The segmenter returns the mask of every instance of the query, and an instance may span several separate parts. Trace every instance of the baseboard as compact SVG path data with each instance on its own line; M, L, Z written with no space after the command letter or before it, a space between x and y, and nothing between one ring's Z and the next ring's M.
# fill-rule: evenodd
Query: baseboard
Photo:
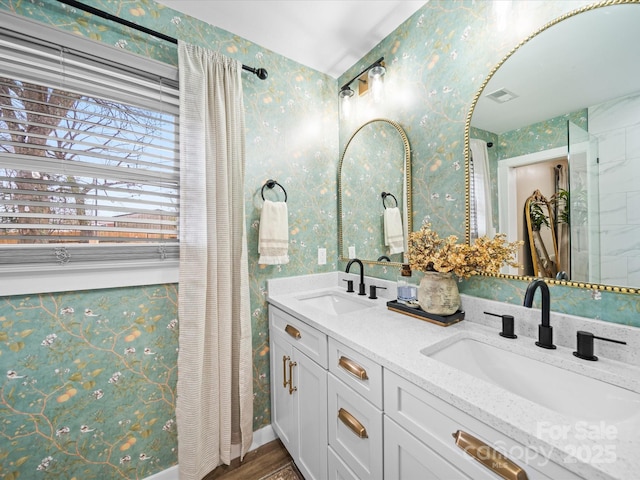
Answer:
M268 425L253 433L253 441L249 451L254 450L276 439L277 437L271 425ZM146 477L145 480L179 480L179 471L178 464L155 474L149 477ZM232 445L232 458L236 458L240 456L240 445Z
M164 470L144 479L145 480L179 480L179 470L178 465L176 465Z
M253 433L253 441L249 451L255 450L261 446L266 444L276 439L277 436L271 425L268 425Z

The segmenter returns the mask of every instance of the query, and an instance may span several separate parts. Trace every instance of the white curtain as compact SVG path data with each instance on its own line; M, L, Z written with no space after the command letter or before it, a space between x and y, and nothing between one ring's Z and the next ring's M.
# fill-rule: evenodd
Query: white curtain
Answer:
M477 236L495 236L495 229L492 218L492 202L490 178L489 161L486 142L478 139L470 139L470 147L472 156L473 170L473 176L474 188L476 207Z
M181 181L180 212L179 343L176 417L178 429L178 461L181 480L199 480L222 463L229 464L232 458L231 445L240 445L241 458L251 445L253 412L251 329L249 307L248 268L244 210L245 134L243 98L241 79L241 63L214 52L179 42L180 99L180 161Z

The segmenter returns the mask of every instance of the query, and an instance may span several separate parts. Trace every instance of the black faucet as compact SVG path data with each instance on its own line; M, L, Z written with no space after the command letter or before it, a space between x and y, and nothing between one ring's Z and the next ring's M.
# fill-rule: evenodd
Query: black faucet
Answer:
M536 279L529 284L526 290L524 298L523 306L530 308L532 307L535 292L539 287L541 291L542 301L541 308L542 320L539 326L539 341L535 342L537 346L548 349L555 349L556 347L553 343L553 328L550 324L550 294L547 284L541 279Z
M357 263L359 265L360 269L360 278L359 291L358 295L366 295L365 289L364 278L364 268L363 264L359 259L355 258L348 262L345 272L348 274L353 263Z

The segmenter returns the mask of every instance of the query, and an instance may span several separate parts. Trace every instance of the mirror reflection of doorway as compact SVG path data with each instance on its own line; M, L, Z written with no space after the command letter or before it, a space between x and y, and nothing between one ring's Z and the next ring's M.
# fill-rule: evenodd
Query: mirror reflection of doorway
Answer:
M520 166L513 168L515 182L516 202L516 211L521 213L517 216L517 224L518 238L526 241L520 249L519 257L521 266L517 275L537 276L533 265L532 256L529 245L529 237L525 213L527 200L536 190L547 200L556 198L556 193L563 188L558 176L558 170L566 172L568 164L566 157L559 157L541 162ZM539 232L541 239L547 247L551 261L555 264L568 265L562 262L562 258L568 255L568 251L565 255L558 244L558 254L560 258L556 258L554 246L557 239L552 239L552 229L543 225ZM551 215L554 219L562 217L553 210ZM553 225L553 231L558 230L557 225Z

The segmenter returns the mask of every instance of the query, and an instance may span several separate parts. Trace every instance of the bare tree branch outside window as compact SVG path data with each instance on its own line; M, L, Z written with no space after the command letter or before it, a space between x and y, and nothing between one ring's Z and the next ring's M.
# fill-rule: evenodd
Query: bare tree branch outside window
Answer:
M155 171L170 171L175 154L173 119L161 113L109 100L96 98L45 86L0 77L0 243L40 243L168 240L176 238L177 198L175 187L168 182L151 180Z

